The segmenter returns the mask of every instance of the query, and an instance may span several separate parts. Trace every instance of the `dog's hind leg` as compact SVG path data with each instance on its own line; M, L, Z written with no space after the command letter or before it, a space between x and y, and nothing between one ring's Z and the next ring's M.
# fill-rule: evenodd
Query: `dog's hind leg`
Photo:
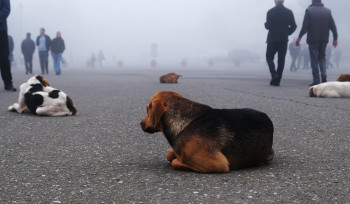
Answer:
M43 107L39 107L36 109L36 113L37 115L52 116L67 116L72 114L71 112L67 111L62 111L64 110L60 111L56 109L58 108L54 106L47 106Z
M226 173L230 171L229 163L226 157L222 153L218 151L213 151L215 152L210 151L204 146L202 141L198 138L195 138L190 141L186 143L186 144L181 150L181 155L176 159L172 161L172 168L179 170L187 170L189 169L197 172L206 173Z
M218 152L215 158L210 158L213 156L199 155L200 154L193 156L188 162L186 159L186 163L181 161L182 158L178 158L173 160L171 163L172 167L176 170L181 170L185 171L190 170L203 173L226 173L230 171L228 160L226 158L222 153Z
M19 98L18 99L18 103L13 104L13 105L8 107L8 110L11 111L17 111L18 113L22 113L23 111L27 109L27 107L25 103L25 99L24 95L25 93L22 87L23 87L23 84L20 88Z
M172 162L175 158L176 160L176 155L174 151L175 150L171 150L167 153L166 157L169 162Z
M177 170L186 171L198 171L196 170L192 167L188 165L185 164L178 159L174 159L171 163L171 164L173 168L173 169Z

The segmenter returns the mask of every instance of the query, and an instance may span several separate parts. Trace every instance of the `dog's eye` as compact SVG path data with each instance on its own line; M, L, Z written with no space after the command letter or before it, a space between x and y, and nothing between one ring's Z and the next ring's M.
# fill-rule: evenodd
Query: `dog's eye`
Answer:
M149 109L152 109L152 103L149 104Z

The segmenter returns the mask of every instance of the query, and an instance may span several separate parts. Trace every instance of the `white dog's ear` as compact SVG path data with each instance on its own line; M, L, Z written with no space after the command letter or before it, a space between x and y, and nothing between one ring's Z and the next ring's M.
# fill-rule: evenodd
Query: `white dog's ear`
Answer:
M40 75L37 75L36 78L44 87L49 86L50 86L50 85L47 79Z
M309 96L312 97L317 97L315 93L314 92L314 87L310 87L309 90Z

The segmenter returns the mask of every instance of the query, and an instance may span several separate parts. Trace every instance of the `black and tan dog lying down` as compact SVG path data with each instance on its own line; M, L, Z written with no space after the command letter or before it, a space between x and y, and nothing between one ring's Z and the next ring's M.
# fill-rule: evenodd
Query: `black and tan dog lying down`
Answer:
M264 113L250 109L214 109L208 106L190 100L175 92L170 92L169 91L156 93L150 100L147 106L147 114L140 124L144 132L153 133L161 131L164 135L173 149L167 153L167 159L175 170L191 170L204 173L223 173L232 170L264 164L272 160L275 155L272 148L273 142L273 133L274 129L273 124L269 117Z
M179 76L180 77L182 77L182 75L179 75L175 73L167 73L169 74L162 75L160 78L160 83L178 83Z
M63 92L52 87L50 87L49 82L42 76L38 75L32 77L26 82L21 85L19 95L18 102L8 107L8 111L15 111L21 113L26 110L30 110L32 112L37 115L54 116L64 116L75 115L77 111L73 102L72 99Z

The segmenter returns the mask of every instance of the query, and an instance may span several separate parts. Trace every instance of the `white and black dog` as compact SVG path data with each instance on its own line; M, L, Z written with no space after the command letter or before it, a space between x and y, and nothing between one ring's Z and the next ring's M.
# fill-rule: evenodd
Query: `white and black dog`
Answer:
M317 97L336 98L349 98L350 96L350 82L339 82L335 81L333 82L328 82L317 85L310 87L309 92L309 96L312 97Z
M28 109L35 114L39 115L52 116L64 116L75 115L77 111L73 102L72 99L63 92L49 86L49 82L42 76L39 75L32 77L25 83L20 86L20 91L19 96L18 103L14 103L13 105L8 107L8 111L16 111L21 114L23 111Z

